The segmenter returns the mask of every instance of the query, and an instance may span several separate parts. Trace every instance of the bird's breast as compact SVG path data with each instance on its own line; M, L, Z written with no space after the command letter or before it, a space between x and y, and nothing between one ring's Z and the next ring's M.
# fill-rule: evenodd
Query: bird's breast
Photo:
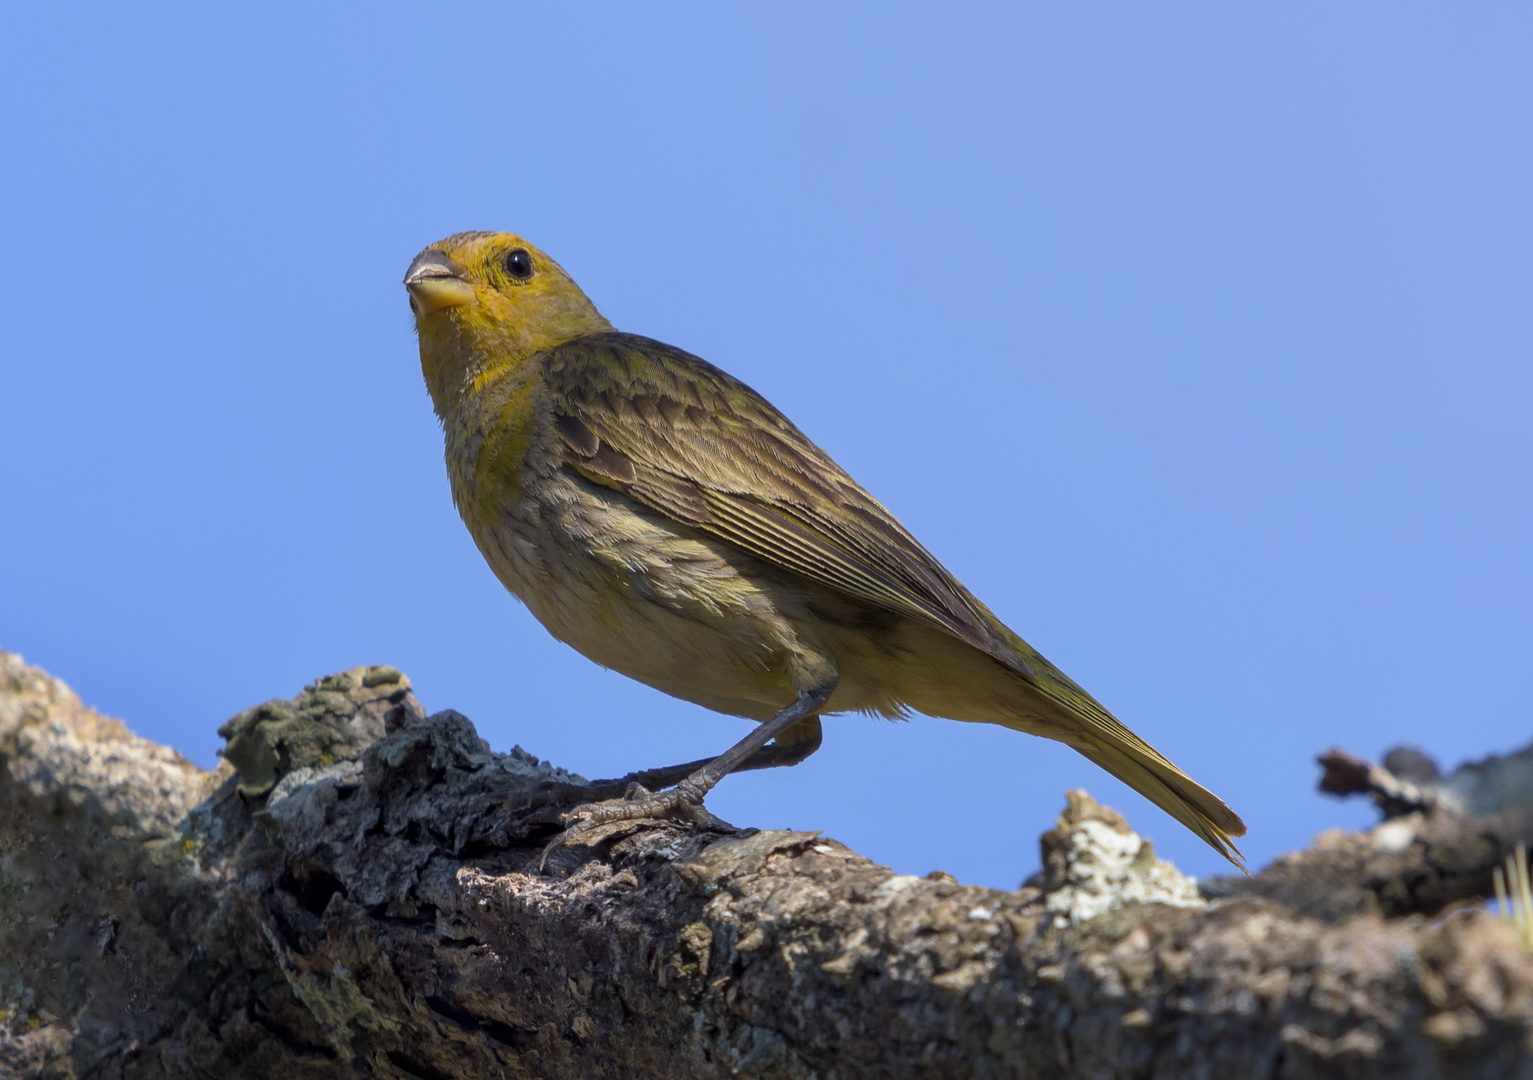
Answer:
M539 439L532 440L518 488L478 486L468 471L454 484L461 513L483 555L500 580L552 634L596 662L672 694L723 712L765 718L792 698L785 658L799 648L794 630L781 608L783 599L751 572L748 557L633 503L621 493L595 485L564 468Z

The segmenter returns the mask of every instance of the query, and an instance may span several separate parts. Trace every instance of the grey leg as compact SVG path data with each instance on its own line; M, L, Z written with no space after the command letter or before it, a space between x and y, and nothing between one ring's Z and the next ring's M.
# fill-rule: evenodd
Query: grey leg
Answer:
M677 784L716 759L708 758L676 765L632 772L621 778L596 780L584 785L550 782L539 785L528 799L527 807L592 802L623 797L634 785L651 790L658 790ZM798 722L802 732L787 729L732 770L736 772L797 765L816 752L823 744L823 730L818 715L811 715ZM784 742L782 737L791 734L798 736L792 742Z
M688 775L670 791L650 792L636 785L633 797L576 807L565 815L566 828L545 850L540 866L553 851L577 839L580 834L600 825L613 822L695 815L707 794L725 775L741 767L775 737L821 709L834 691L834 683L824 687L799 693L795 701L769 720L759 725L735 745ZM800 752L799 761L818 746L819 739L810 739L811 749L800 751L798 742L783 747L786 752Z

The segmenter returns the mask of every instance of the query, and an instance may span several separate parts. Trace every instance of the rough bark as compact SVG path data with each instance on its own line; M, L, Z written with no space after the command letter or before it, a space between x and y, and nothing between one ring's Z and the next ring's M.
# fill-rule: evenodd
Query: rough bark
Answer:
M710 830L667 823L613 827L537 870L554 811L525 805L538 782L569 777L524 753L492 754L461 715L425 715L397 670L358 668L242 714L225 725L228 763L211 775L84 708L61 683L0 653L0 1076L43 1077L1033 1077L1530 1077L1533 959L1502 921L1474 907L1388 918L1389 905L1356 905L1324 918L1262 894L1204 900L1115 814L1078 795L1043 844L1044 874L1012 893L897 875L814 833Z
M1267 896L1305 914L1331 919L1367 912L1399 917L1414 913L1434 915L1456 902L1477 900L1492 894L1492 874L1521 844L1533 847L1533 747L1461 766L1447 777L1439 775L1436 763L1419 751L1402 746L1390 752L1382 766L1334 749L1320 756L1320 790L1337 795L1368 795L1380 809L1385 822L1367 833L1327 832L1311 848L1281 857L1254 879L1215 879L1204 891L1223 896L1242 894Z

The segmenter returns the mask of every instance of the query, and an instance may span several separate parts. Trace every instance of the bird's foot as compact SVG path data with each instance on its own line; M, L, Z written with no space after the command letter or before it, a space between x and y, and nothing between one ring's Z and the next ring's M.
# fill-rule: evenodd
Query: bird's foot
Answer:
M709 763L711 758L677 765L632 772L621 778L596 780L581 784L556 781L543 782L533 789L518 808L525 809L548 806L566 806L630 799L634 791L665 788L684 780Z
M566 846L592 844L613 834L613 826L646 821L677 820L724 829L732 827L707 811L702 802L708 788L690 782L690 778L670 790L654 793L636 782L629 783L623 797L579 805L562 815L561 822L566 827L545 849L538 865L541 872L553 853Z
M623 798L628 784L623 781L598 781L583 784L555 781L548 781L538 784L519 804L509 807L513 809L530 809L548 806L570 806Z

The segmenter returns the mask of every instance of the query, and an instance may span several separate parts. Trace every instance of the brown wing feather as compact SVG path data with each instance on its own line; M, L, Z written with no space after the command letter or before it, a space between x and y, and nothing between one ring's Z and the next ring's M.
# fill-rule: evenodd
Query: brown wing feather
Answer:
M697 357L646 338L616 333L585 337L548 353L544 374L566 411L555 419L575 467L590 478L614 486L639 501L826 586L922 620L959 637L1027 676L1033 673L968 592L881 505L789 421L749 387Z

